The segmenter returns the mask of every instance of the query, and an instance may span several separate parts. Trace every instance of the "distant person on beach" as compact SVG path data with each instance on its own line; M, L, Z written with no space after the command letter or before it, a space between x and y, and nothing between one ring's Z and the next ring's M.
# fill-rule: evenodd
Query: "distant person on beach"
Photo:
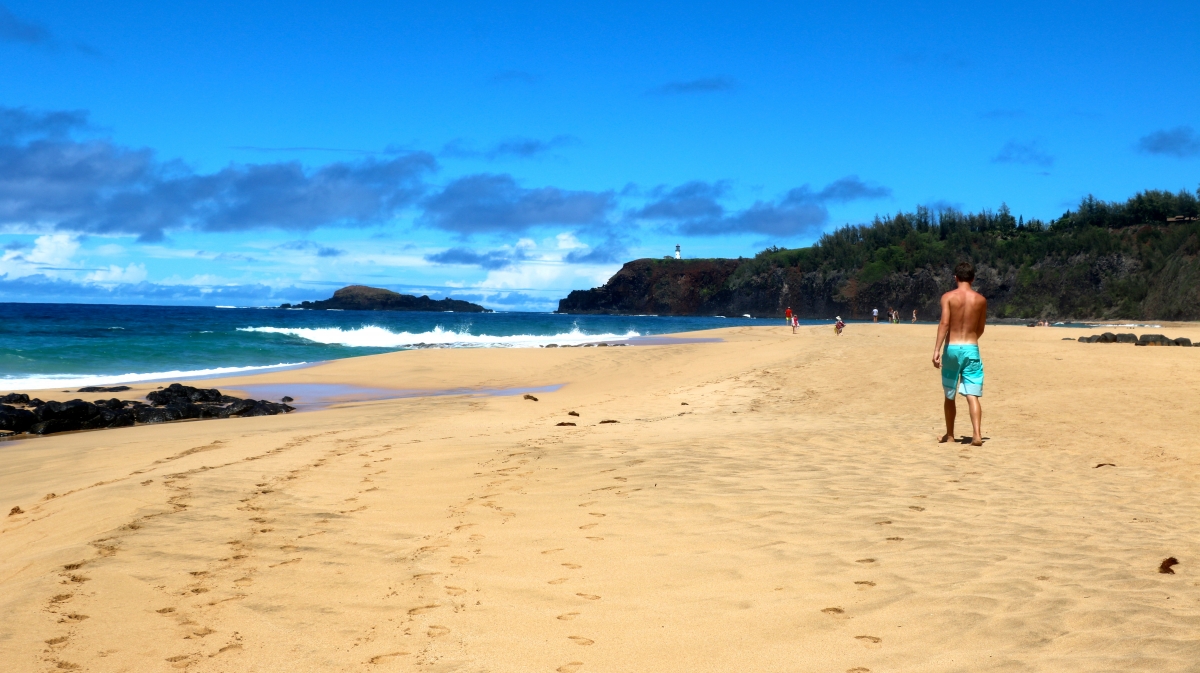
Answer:
M840 336L841 335L845 325L840 316L837 315L835 325L835 335Z
M873 322L878 323L878 318L879 312L877 308L874 308L872 311L873 318Z
M793 315L792 311L790 307L788 307L785 312L785 324L791 324Z
M798 317L796 314L792 314L791 318L792 332L794 335L798 326Z
M917 317L917 309L913 309L912 314L912 318L911 322L914 324L917 323L918 318Z
M973 431L971 445L982 446L981 422L982 414L980 400L983 390L984 372L977 341L986 328L987 300L970 287L975 277L975 270L969 262L961 262L953 269L957 287L941 296L941 314L932 361L935 368L941 369L944 394L944 408L946 432L938 441L944 443L954 439L954 425L956 414L956 393L966 395Z

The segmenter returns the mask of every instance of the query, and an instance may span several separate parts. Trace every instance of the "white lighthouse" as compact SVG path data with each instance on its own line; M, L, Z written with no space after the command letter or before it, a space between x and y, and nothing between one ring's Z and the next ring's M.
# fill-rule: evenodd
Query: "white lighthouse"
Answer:
M681 259L681 252L680 245L677 244L675 247L675 259Z

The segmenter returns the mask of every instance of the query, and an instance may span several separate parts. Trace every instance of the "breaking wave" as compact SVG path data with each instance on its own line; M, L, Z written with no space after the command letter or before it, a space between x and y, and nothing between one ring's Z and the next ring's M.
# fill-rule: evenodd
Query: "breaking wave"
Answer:
M246 327L237 329L241 331L287 335L322 344L355 347L394 348L445 347L495 347L528 348L544 346L549 344L570 345L622 340L639 336L639 332L631 331L624 334L586 334L575 328L569 332L546 335L523 334L506 336L490 335L477 335L466 332L458 332L437 327L430 331L414 333L406 332L393 332L375 325L369 325L354 329L320 328Z

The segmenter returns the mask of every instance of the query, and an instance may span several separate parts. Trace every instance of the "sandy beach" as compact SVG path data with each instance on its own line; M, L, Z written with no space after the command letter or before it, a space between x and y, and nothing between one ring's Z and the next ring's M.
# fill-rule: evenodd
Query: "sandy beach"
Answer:
M838 339L830 327L804 327L795 335L780 325L704 332L722 342L620 348L420 350L342 360L313 367L203 383L237 395L240 385L326 383L412 390L562 387L536 396L450 395L361 402L281 416L177 423L0 442L0 507L22 511L0 519L0 660L3 671L579 671L1196 671L1200 655L1200 454L1197 448L1200 350L1063 341L1089 331L991 326L981 344L986 370L983 448L935 442L942 429L940 378L930 363L934 326L854 324ZM1200 339L1200 325L1166 325L1157 332ZM135 400L159 384L142 385L119 397ZM1176 574L1159 574L1159 563L1174 555ZM961 400L957 434L971 432ZM102 398L53 392L44 399Z

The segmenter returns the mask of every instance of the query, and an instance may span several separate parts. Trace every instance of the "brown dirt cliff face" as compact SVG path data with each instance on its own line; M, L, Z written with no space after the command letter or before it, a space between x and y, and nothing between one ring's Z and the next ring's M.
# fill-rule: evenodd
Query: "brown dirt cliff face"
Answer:
M708 315L720 314L722 308L729 304L731 293L727 288L727 281L740 264L734 259L657 260L653 259L642 259L628 262L602 287L571 292L568 297L560 301L559 313L609 314Z

